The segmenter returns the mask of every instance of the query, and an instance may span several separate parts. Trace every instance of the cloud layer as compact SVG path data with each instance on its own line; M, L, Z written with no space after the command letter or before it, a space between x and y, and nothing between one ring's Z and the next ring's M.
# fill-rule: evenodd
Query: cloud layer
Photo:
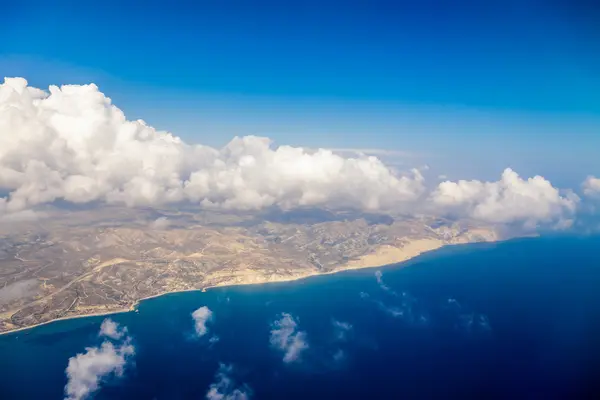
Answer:
M268 138L250 136L234 139L221 150L199 145L191 145L166 132L160 132L141 121L128 121L123 113L93 85L50 86L49 93L28 86L23 78L7 78L0 88L0 186L11 193L1 201L1 207L9 211L18 211L34 205L61 199L75 203L98 201L136 205L155 205L185 201L195 202L207 207L254 209L275 205L286 208L304 205L334 204L371 209L393 206L397 203L414 199L423 189L421 176L416 170L408 177L398 177L375 157L343 158L328 150L309 151L284 145L273 149Z
M334 151L322 149L315 150L286 146L273 147L269 138L251 136L235 138L222 149L186 143L170 133L156 130L141 120L130 121L94 84L51 86L47 92L31 87L21 78L7 78L0 86L0 194L0 214L21 212L37 205L62 200L73 203L105 202L137 206L158 206L171 203L190 202L206 208L253 210L274 206L286 209L303 206L320 206L385 211L427 211L437 214L463 216L493 223L523 224L528 227L544 224L560 227L568 225L577 205L576 195L561 192L540 176L524 179L508 168L498 182L464 181L444 181L428 194L422 174L415 169L403 175L396 173L376 157L358 153L352 156L343 156ZM585 190L590 193L598 190L598 181L590 179ZM156 221L154 228L163 229L169 221Z
M306 333L302 331L297 331L298 325L292 314L282 313L281 318L273 323L271 332L270 341L272 346L284 352L283 362L288 363L296 361L300 358L301 353L309 347L306 338Z
M116 344L106 339L99 347L92 347L86 348L85 352L70 358L66 370L68 381L65 387L65 399L70 400L79 400L88 398L88 396L99 389L102 380L112 375L119 377L123 375L124 369L130 357L134 355L135 351L130 338L126 337L122 342ZM121 339L126 332L125 328L121 328L115 323L108 319L103 322L99 335L108 337L114 339Z

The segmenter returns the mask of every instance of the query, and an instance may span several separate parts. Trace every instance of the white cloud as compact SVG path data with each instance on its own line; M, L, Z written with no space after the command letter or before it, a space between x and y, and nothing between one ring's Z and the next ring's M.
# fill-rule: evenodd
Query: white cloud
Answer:
M464 181L440 183L432 193L426 193L424 179L418 168L402 175L375 157L407 156L401 152L378 149L311 149L287 146L274 147L268 138L252 136L234 138L222 149L187 143L167 132L156 130L141 120L130 121L94 84L51 86L48 92L29 87L23 78L7 78L0 86L0 193L9 193L0 199L0 215L28 210L37 205L62 200L72 203L106 202L137 206L153 206L189 202L208 208L255 210L275 206L287 209L304 206L338 208L350 207L364 210L410 212L428 211L434 214L456 215L474 218L491 223L567 226L578 200L573 194L562 195L548 180L538 176L525 181L513 171L507 168L498 182ZM154 229L164 229L169 221L160 219L153 224ZM590 179L585 189L592 193L597 187L597 181ZM20 215L30 219L34 214Z
M20 222L29 221L27 222L35 221L39 219L44 217L45 215L44 213L38 212L31 210L26 210L18 211L7 214L1 215L2 211L1 207L2 199L0 199L0 222Z
M151 228L154 229L159 230L163 230L167 228L171 225L171 223L168 218L164 217L159 217L151 223Z
M516 223L522 224L527 228L533 228L541 224L548 224L557 227L567 226L576 209L579 200L577 196L571 192L561 195L560 191L540 175L524 180L517 173L510 169L506 169L499 181L493 182L469 181L461 180L457 182L447 181L440 183L435 191L431 194L430 199L438 211L472 218L491 223L511 224Z
M346 357L346 355L344 351L340 349L338 349L333 355L333 357L334 361L339 362L343 361Z
M400 293L392 291L395 297L394 304L393 305L389 305L380 300L373 299L365 293L361 291L361 298L372 302L378 306L378 308L390 316L401 320L410 326L418 327L426 326L429 324L430 320L428 313L420 305L416 298L407 292L400 292Z
M118 323L114 322L110 318L106 318L102 323L100 329L99 336L104 336L116 340L123 338L127 333L127 328L125 327L121 328Z
M361 155L387 156L391 156L410 157L414 155L409 152L398 150L381 149L373 148L332 148L328 149L336 153L346 154Z
M130 338L126 337L121 343L116 345L106 339L99 347L92 347L86 348L86 351L70 358L66 370L68 381L65 387L65 399L70 400L79 400L88 398L92 393L98 390L102 381L112 375L118 377L122 376L126 365L130 357L134 356L135 350ZM120 333L126 332L125 328L119 330L118 325L114 326L104 323L99 335L106 335L115 339L119 339L123 337ZM112 337L111 334L119 337Z
M374 274L378 283L381 284L382 282L382 272L378 270L377 269Z
M352 325L349 323L336 320L334 320L333 323L334 327L344 331L348 331L352 329Z
M477 313L472 311L466 310L463 307L455 298L449 298L446 303L445 308L447 313L451 316L454 321L454 328L462 331L466 333L487 333L492 330L490 324L489 318L484 314Z
M235 387L234 383L230 376L233 369L233 367L221 363L215 377L217 381L211 385L206 395L207 400L249 400L251 391L246 385L241 389Z
M208 333L208 329L206 325L208 321L212 321L213 315L212 311L208 307L204 306L199 308L192 313L192 317L195 323L195 331L198 337L201 337Z
M353 327L350 323L344 322L343 321L333 320L332 323L336 331L336 336L338 340L345 340L348 333Z
M423 178L417 170L407 176L398 176L375 157L359 156L347 159L322 148L315 152L288 146L272 147L269 139L251 136L234 139L221 150L205 146L188 144L172 134L156 130L142 121L128 121L123 113L93 85L50 86L49 93L28 86L23 78L8 78L0 86L0 189L8 191L10 196L0 199L0 209L11 212L60 199L75 203L98 201L130 205L154 205L190 201L209 207L237 209L255 209L275 205L285 208L301 206L350 206L365 209L397 208L400 203L415 200L423 190Z
M309 346L306 340L306 333L302 331L297 331L297 323L292 315L287 313L282 313L281 318L273 323L272 326L270 341L271 345L283 351L284 353L283 361L289 363L298 360L302 352L307 349Z
M600 178L597 178L593 176L588 176L584 182L583 185L583 191L586 196L593 198L600 198Z
M397 293L384 283L382 277L382 272L378 270L378 271L375 272L375 275L377 282L382 290L383 290L393 295L396 295L397 297Z

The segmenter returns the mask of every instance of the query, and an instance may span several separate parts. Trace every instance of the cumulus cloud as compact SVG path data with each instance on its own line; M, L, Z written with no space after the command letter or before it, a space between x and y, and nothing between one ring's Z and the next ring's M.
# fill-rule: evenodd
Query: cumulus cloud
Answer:
M66 370L68 381L65 387L65 399L70 400L79 400L88 398L90 395L99 389L101 382L111 376L119 377L123 375L125 366L130 358L134 355L135 351L130 338L126 337L121 343L114 344L106 339L99 347L92 347L86 348L86 351L70 358ZM100 334L115 339L119 339L124 337L118 333L126 332L125 328L119 329L118 325L104 324L103 322Z
M201 337L208 333L207 322L211 321L213 317L212 311L208 307L204 306L199 308L192 313L192 317L195 323L195 331L197 336Z
M273 323L271 332L270 341L271 345L278 349L282 350L284 353L283 361L286 363L297 361L304 350L308 349L309 346L306 339L306 333L302 331L297 331L298 325L296 321L292 315L287 313L282 313L281 318Z
M435 214L449 214L474 218L491 223L522 224L530 228L545 223L559 227L568 225L577 203L576 195L560 193L548 180L538 176L525 180L508 168L498 182L464 181L443 181L428 195L422 174L416 169L400 174L375 157L389 155L390 151L371 149L318 149L284 146L274 147L269 138L252 136L236 137L221 149L186 142L168 132L158 131L141 120L131 121L94 84L50 86L48 91L30 87L24 78L7 78L0 86L0 194L0 215L28 210L35 206L60 200L72 203L115 203L130 206L160 206L168 204L191 203L201 207L240 210L256 210L273 206L287 209L302 207L354 208L364 210L411 212L429 211ZM586 190L591 193L598 187L597 178L590 178ZM153 224L154 229L164 229L168 221L160 219Z
M51 86L47 92L28 86L27 81L21 78L7 78L0 86L0 190L10 194L0 199L0 210L13 212L60 199L74 203L98 201L130 205L156 205L189 201L205 206L232 209L258 209L270 206L290 207L323 205L369 209L397 208L400 203L415 200L423 190L423 178L416 169L406 176L398 176L375 157L363 155L346 158L324 149L313 151L287 146L273 147L268 138L250 136L235 138L221 150L205 146L188 144L172 134L156 130L141 120L130 121L94 84Z
M123 338L127 333L127 327L120 327L120 325L108 318L102 322L99 334L99 336L104 336L116 340Z
M534 228L541 224L548 224L557 227L568 227L577 206L579 199L573 192L562 193L547 180L540 176L535 177L524 180L514 170L506 169L503 173L501 179L495 182L484 182L476 180L469 181L461 180L457 182L447 181L440 183L429 197L437 209L448 213L472 218L491 223L513 224L518 223L527 228Z
M252 391L245 385L240 389L235 387L235 384L230 376L234 368L230 365L226 365L221 363L215 377L216 381L211 385L206 395L207 400L249 400Z
M600 199L600 178L597 178L593 176L588 176L584 182L583 185L583 193L588 197Z

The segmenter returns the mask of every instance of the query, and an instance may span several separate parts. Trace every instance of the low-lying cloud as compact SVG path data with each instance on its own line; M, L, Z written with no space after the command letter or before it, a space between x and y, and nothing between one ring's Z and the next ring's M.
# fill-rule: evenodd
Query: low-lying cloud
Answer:
M352 329L353 327L351 323L335 320L333 320L332 323L335 330L337 340L346 340L348 334Z
M375 272L375 275L377 282L381 289L395 296L399 295L387 285L385 284L383 280L383 276L382 272L378 270L378 271Z
M299 360L301 355L309 346L306 339L306 333L302 331L298 331L298 324L292 315L287 313L282 313L281 318L273 323L271 332L270 341L272 346L284 352L283 362L288 363Z
M250 399L251 391L247 385L244 385L240 388L236 387L234 382L230 375L233 370L233 366L227 365L221 363L215 377L216 381L210 385L210 387L206 395L206 400L246 400Z
M453 322L453 325L456 330L466 333L473 334L486 333L492 331L489 319L487 315L475 312L464 307L454 298L448 298L445 307L446 312Z
M372 298L367 292L360 292L360 297L373 302L384 312L393 318L397 318L403 320L407 324L411 326L424 326L429 324L430 318L428 314L421 306L416 298L406 291L398 292L393 289L383 281L383 273L379 270L375 272L375 277L380 288L393 296L393 304L389 305L376 298Z
M422 309L416 298L406 292L402 292L399 296L400 300L397 304L389 305L379 300L375 300L375 302L381 310L394 318L400 319L409 326L427 326L430 322L430 318L427 312Z
M568 190L563 194L547 180L540 176L536 176L527 180L523 179L512 169L508 168L504 171L500 180L495 182L484 182L476 180L467 181L461 180L457 182L447 181L441 182L431 196L431 200L438 210L444 213L471 218L487 222L507 224L518 223L522 224L527 228L534 228L539 224L549 224L559 228L570 226L579 201L578 196Z
M208 207L231 209L258 209L274 205L286 208L301 206L334 205L372 209L395 207L402 202L414 200L423 190L421 174L415 170L405 176L397 176L376 157L345 158L323 148L313 152L299 147L282 146L272 149L270 139L256 136L236 137L220 151L207 146L187 144L172 134L156 130L142 121L128 121L123 113L94 84L80 85L50 86L49 93L28 86L23 78L7 78L0 88L0 187L9 191L10 195L0 201L0 209L14 211L60 199L75 203L98 201L131 205L156 205L189 201Z
M141 120L131 121L94 84L51 86L48 92L29 86L23 78L7 78L0 86L0 193L9 193L0 199L0 214L14 213L59 200L74 203L100 202L133 206L156 206L186 202L206 208L253 210L274 206L286 209L304 206L402 212L428 211L437 214L464 216L492 223L520 224L532 229L540 224L561 228L569 225L578 202L574 194L560 191L542 177L523 179L507 168L498 182L464 181L443 181L432 192L427 191L422 174L416 169L400 174L375 157L360 152L340 153L324 149L314 150L288 146L274 147L268 138L252 136L234 138L222 149L187 143L168 132L158 131ZM593 193L598 183L591 178L585 191ZM155 221L154 229L163 229L168 221Z
M112 376L119 377L123 375L125 367L130 358L135 354L135 349L131 342L131 338L125 337L122 341L114 343L106 339L99 347L87 347L84 352L70 358L66 370L68 381L65 387L65 400L80 400L85 399L98 390L103 380L107 379ZM119 325L107 319L103 323L99 335L114 339L121 339L127 331L126 328L120 328Z
M8 304L13 301L36 293L36 291L39 285L39 281L36 279L29 279L25 280L12 283L0 288L0 305Z
M165 217L159 217L150 224L151 228L157 230L162 230L166 229L171 225L171 221L169 221L169 219Z
M198 337L202 337L208 333L207 323L213 319L213 313L208 307L204 306L199 308L192 313L192 317L194 321L194 326L195 332Z
M123 338L127 333L127 327L120 327L120 325L109 318L106 318L102 323L100 329L99 336L104 336L116 340Z
M591 197L596 199L600 199L600 178L592 176L588 176L583 184L583 191L586 196Z

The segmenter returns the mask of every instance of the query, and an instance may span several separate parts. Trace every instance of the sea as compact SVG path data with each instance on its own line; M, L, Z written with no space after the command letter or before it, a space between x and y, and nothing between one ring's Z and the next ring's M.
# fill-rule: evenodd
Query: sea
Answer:
M0 399L63 399L68 381L66 370L70 358L97 350L103 342L128 343L136 352L127 356L125 365L90 382L89 375L103 371L101 367L90 367L76 378L92 384L88 398L102 399L207 399L212 400L279 399L600 399L600 236L524 238L505 242L451 246L420 256L406 263L379 268L370 268L282 283L217 288L201 291L169 294L141 302L136 312L59 321L28 330L0 336ZM107 317L127 330L118 341L99 336L101 324ZM206 306L212 314L197 329L192 312Z

